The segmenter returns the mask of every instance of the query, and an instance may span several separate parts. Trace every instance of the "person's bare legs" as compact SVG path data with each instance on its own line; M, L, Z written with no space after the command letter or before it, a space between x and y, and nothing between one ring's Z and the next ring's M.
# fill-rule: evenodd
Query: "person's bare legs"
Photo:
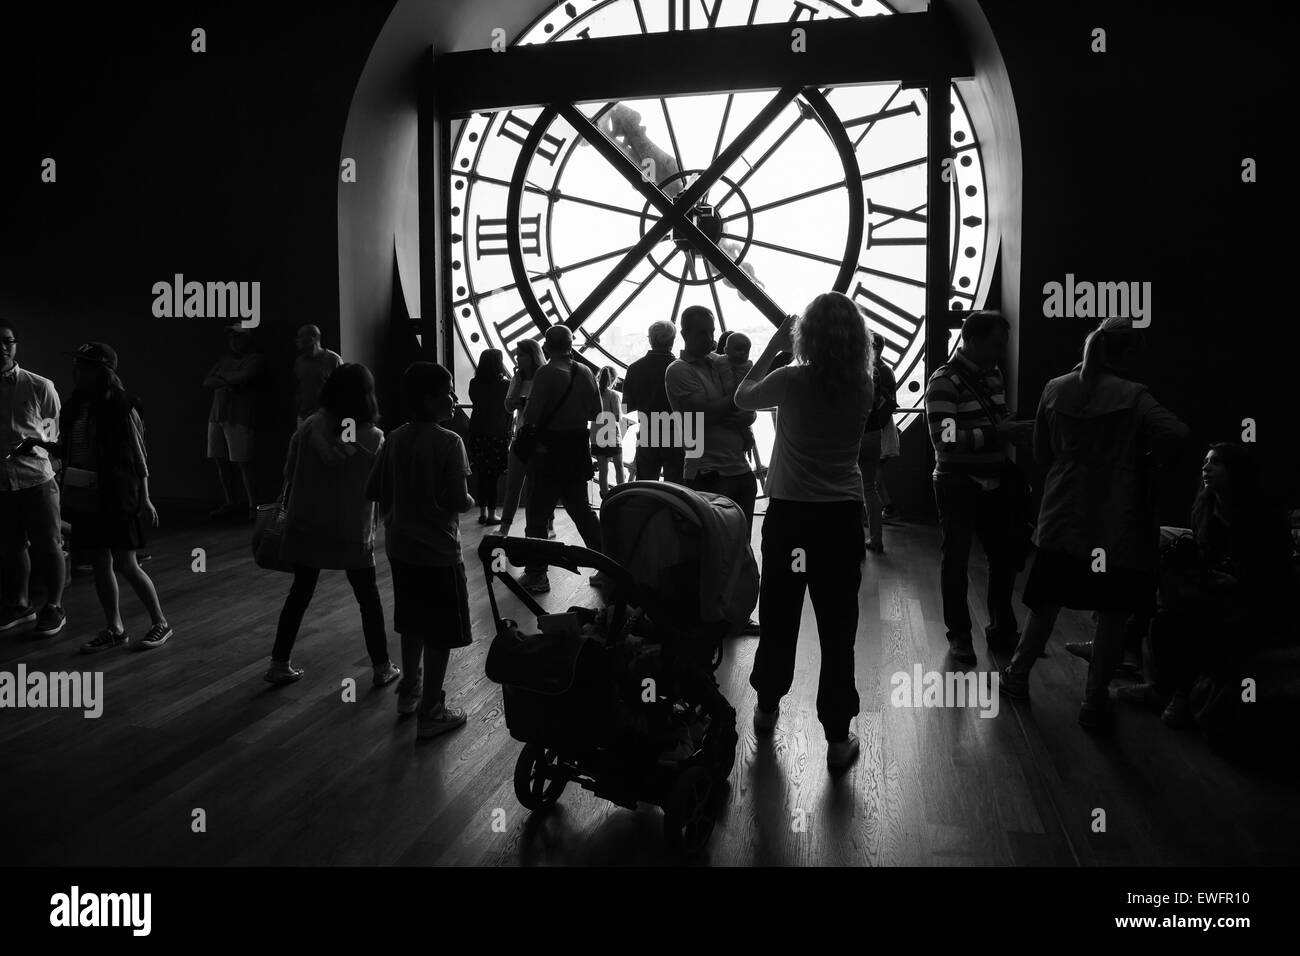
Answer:
M227 468L228 460L221 458L212 459L216 468L223 499L223 507L228 509L234 504L231 477Z
M112 551L107 548L95 548L93 552L92 560L96 593L104 613L106 624L115 634L120 634L125 630L120 614L119 591L114 571Z
M28 607L30 602L29 586L31 567L28 549L26 546L14 552L3 555L3 583L0 587L5 597L6 603L14 607Z
M255 475L254 474L253 464L250 460L249 462L239 462L238 466L249 508L251 509L256 507Z
M151 623L165 625L167 621L162 611L155 587L152 581L139 565L134 550L114 550L112 554L117 570L132 588L150 616Z

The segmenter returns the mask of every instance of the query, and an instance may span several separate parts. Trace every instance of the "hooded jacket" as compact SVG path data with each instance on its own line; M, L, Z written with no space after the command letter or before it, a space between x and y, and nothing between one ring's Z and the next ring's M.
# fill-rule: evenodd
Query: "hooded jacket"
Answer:
M1102 374L1091 391L1083 387L1078 368L1047 383L1040 400L1034 431L1034 452L1037 463L1047 469L1036 537L1038 547L1059 550L1075 557L1093 559L1095 548L1104 549L1107 568L1153 570L1160 541L1147 478L1147 454L1162 453L1188 437L1188 427L1156 401L1145 386L1108 372Z
M355 440L344 442L330 414L320 410L304 420L292 437L285 467L285 478L290 487L286 523L281 551L281 560L320 569L354 569L374 566L374 505L366 496L367 481L385 436L373 425L357 425Z

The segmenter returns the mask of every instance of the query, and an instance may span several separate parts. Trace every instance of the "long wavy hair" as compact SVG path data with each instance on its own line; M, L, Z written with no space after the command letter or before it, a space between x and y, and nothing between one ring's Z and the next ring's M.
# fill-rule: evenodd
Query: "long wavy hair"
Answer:
M874 356L864 317L856 304L843 293L829 292L817 296L794 325L792 335L794 354L798 361L810 369L815 386L823 395L833 397L869 389Z
M531 371L524 373L521 368L518 372L524 380L531 380L537 372L546 362L542 349L539 343L532 339L521 339L517 347L531 358L533 365Z
M502 350L492 348L487 348L480 354L479 361L473 378L483 383L507 380L509 377L505 370Z

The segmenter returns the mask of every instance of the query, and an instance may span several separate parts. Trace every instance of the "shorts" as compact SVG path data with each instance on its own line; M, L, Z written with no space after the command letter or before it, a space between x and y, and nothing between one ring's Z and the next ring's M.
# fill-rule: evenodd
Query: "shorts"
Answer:
M451 649L469 646L472 642L469 603L464 563L447 566L415 565L389 557L394 595L394 630L401 635L420 635L427 644Z
M69 552L79 552L106 548L114 550L138 550L146 544L143 523L138 515L73 511L66 511L64 517L71 527L69 542Z
M236 462L249 462L253 460L254 444L254 432L250 426L225 423L208 422L207 457L211 459L226 459Z
M44 543L47 550L57 549L60 538L60 494L57 482L53 478L37 486L11 491L0 491L0 549L7 553L19 553L31 542Z

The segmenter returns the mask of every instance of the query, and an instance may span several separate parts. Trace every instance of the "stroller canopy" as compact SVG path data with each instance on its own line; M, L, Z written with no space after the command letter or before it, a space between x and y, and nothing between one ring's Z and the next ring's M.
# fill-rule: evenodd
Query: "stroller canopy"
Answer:
M606 497L601 508L602 551L629 571L639 587L645 589L663 606L678 614L682 620L712 623L724 621L737 628L746 624L758 601L759 569L749 542L749 530L743 511L731 499L716 494L699 492L668 482L637 481L619 486Z

